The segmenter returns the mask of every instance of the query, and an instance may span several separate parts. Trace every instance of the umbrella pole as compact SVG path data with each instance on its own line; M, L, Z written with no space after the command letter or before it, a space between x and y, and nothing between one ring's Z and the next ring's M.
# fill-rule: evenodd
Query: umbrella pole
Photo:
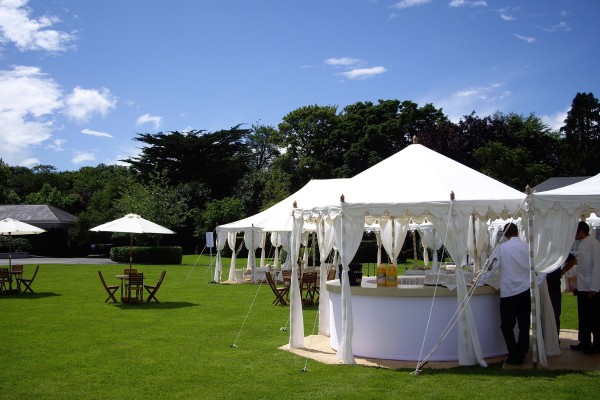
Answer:
M130 256L129 260L130 264L130 271L132 267L132 245L133 233L130 233Z
M9 237L9 272L12 272L12 237L10 231L8 235Z

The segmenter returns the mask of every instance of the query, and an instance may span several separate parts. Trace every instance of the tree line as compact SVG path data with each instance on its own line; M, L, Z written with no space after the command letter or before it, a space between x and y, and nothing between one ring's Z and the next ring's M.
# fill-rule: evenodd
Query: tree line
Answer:
M38 165L31 168L7 165L0 158L0 204L50 204L78 216L79 223L70 233L73 247L85 249L96 239L90 236L89 228L133 212L176 231L178 235L165 237L160 240L182 244L187 252L203 244L204 233L223 223L231 222L269 207L299 189L311 179L346 178L351 177L408 146L416 135L421 144L521 191L528 185L534 186L553 176L591 176L600 172L600 103L592 93L577 93L562 127L555 131L534 114L526 116L511 113L480 117L474 112L454 122L432 104L421 106L411 101L381 100L377 102L357 102L340 110L335 106L307 105L287 113L277 127L258 124L247 127L241 125L213 132L197 130L137 134L133 139L142 145L140 155L123 160L130 166L102 165L81 168L77 171L58 171L51 165ZM419 165L405 165L406 172L418 173Z

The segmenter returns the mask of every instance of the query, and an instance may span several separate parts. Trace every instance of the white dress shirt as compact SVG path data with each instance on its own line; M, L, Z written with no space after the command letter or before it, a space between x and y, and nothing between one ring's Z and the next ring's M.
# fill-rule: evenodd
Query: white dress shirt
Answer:
M580 240L577 256L577 291L591 291L596 292L600 291L600 242L590 235L584 239Z
M528 245L517 237L513 237L505 242L500 244L494 251L491 257L492 261L496 257L496 261L491 271L487 272L482 275L483 283L493 274L498 270L500 274L500 293L501 297L510 297L522 293L530 288L529 250Z

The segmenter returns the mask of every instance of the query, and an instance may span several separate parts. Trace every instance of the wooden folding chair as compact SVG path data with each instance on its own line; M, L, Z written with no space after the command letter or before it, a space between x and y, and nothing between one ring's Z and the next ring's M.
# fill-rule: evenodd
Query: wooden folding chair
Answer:
M143 286L144 276L142 272L137 274L130 274L126 286L126 296L122 301L129 303L141 303L143 300L144 284Z
M10 272L11 276L11 282L14 276L17 286L17 292L21 293L21 288L20 284L19 279L22 275L24 270L24 266L22 265L12 265L12 268Z
M148 291L149 295L147 299L146 298L146 302L150 302L153 298L156 302L159 302L157 298L156 299L156 294L160 287L163 281L166 274L166 271L162 271L162 272L156 285L154 286L148 285L144 285L144 288Z
M277 287L273 277L270 271L266 271L265 275L270 286L275 296L275 298L272 303L272 305L276 305L280 304L284 306L288 304L287 303L284 296L288 296L287 295L289 291L289 287Z
M107 300L106 298L105 303L112 299L113 302L116 303L118 302L115 296L116 291L121 287L118 285L107 285L105 280L101 272L102 271L98 271L98 274L105 289L108 295Z
M0 294L4 293L5 291L9 290L11 281L11 277L8 268L0 268Z
M301 291L302 303L305 304L310 305L318 303L317 272L305 272L302 276L300 286Z
M17 278L17 283L18 287L23 287L23 293L30 292L30 293L34 293L34 292L31 287L32 284L37 274L39 269L39 265L37 265L33 275L30 279L25 279L22 277Z

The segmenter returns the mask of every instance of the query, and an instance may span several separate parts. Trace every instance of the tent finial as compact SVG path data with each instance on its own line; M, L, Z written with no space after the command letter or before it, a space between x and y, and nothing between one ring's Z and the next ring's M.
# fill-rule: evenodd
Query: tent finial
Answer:
M452 191L451 190L450 197L451 201L454 201L455 199L455 193Z
M295 200L293 203L293 208L299 208L297 207L297 203Z
M345 197L343 193L340 197L340 201L341 203L345 202Z
M418 144L418 138L415 134L412 139L412 143L414 144Z
M533 190L530 185L527 185L525 191L527 195L531 195L533 192Z

